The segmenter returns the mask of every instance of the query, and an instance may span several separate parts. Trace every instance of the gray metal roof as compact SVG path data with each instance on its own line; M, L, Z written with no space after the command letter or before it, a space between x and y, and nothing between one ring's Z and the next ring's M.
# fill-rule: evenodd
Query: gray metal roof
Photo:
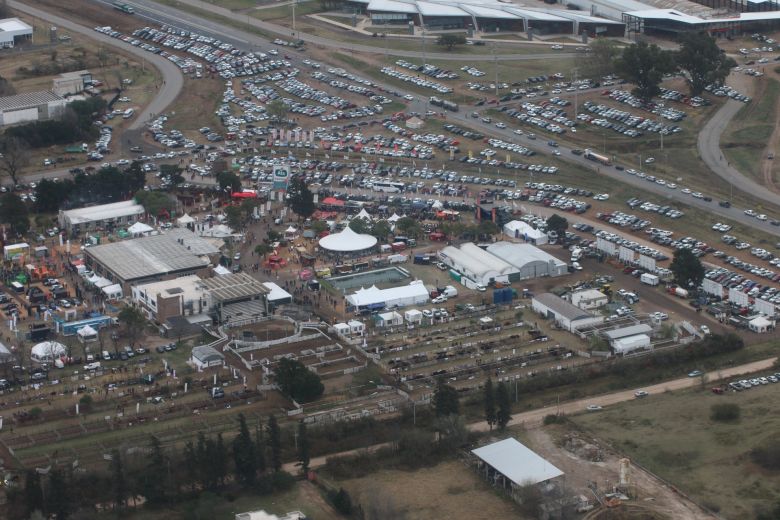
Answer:
M571 321L594 317L591 313L584 311L559 297L551 293L543 293L533 297L534 299L553 311L555 313Z
M186 228L173 228L165 232L165 235L171 237L185 247L194 254L199 255L212 255L220 252L220 248L214 245L213 241L203 238Z
M202 268L208 265L208 259L199 257L185 246L177 242L175 238L166 234L150 236L87 248L85 252L89 256L125 281L131 281L152 276Z
M207 363L216 360L224 360L224 355L212 347L207 345L193 347L192 352L192 357L202 362Z
M611 341L626 337L642 334L649 334L653 328L646 324L638 324L630 326L611 330L603 331L603 334Z
M565 474L552 464L513 438L509 438L471 451L472 453L518 486L541 483Z
M270 292L262 283L245 273L235 273L204 279L201 282L202 287L209 293L214 300L221 302L228 302L250 298L259 295L266 294Z
M54 101L62 100L62 98L50 91L39 91L37 92L31 92L2 97L0 97L0 111L11 111L36 107Z

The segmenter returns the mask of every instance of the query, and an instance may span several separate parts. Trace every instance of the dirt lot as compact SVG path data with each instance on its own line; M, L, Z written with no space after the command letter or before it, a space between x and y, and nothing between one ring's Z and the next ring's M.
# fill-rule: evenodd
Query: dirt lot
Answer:
M353 499L363 504L373 504L384 505L388 510L405 513L409 520L439 518L522 518L512 502L498 495L472 471L461 462L446 462L433 467L410 472L398 471L381 471L360 479L355 479L338 482L349 492Z
M778 474L765 471L751 463L749 453L752 448L765 442L778 431L780 415L770 403L777 400L778 386L770 384L745 391L718 396L705 389L682 391L661 395L652 395L641 401L628 402L597 413L574 416L572 420L630 457L671 482L684 492L728 518L751 518L756 507L767 506L776 500L780 482ZM739 404L742 416L738 421L729 423L715 422L710 419L710 405L723 402Z

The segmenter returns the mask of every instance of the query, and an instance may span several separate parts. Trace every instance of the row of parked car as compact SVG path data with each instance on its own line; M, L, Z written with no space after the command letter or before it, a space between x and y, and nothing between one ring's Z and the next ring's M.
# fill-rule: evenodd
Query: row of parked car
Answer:
M379 70L386 75L404 82L411 83L417 86L430 89L442 94L447 94L453 92L452 88L437 82L414 76L396 70L392 67L386 66Z
M731 382L728 386L735 391L740 391L750 389L750 388L764 385L780 383L780 372L779 372L765 376L763 376Z

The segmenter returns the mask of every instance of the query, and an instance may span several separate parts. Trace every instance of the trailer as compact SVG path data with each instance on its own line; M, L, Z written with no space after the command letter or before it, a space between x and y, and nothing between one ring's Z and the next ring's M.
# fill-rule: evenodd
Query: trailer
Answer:
M653 274L647 273L643 273L640 277L640 282L648 285L655 286L659 285L659 277Z
M611 165L611 160L607 156L600 154L596 153L589 149L586 149L583 156L587 159L596 162L600 163L607 166Z
M133 7L127 4L120 2L114 2L113 4L114 8L126 14L134 14L135 12Z

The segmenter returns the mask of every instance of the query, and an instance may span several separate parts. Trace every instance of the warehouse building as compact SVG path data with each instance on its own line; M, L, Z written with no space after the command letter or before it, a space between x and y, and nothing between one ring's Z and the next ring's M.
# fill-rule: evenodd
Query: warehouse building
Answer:
M100 228L111 230L116 227L123 227L139 220L145 213L144 207L132 200L68 210L60 210L58 218L60 228L65 230L70 235L74 235Z
M523 221L518 220L514 220L507 223L503 227L503 232L506 236L514 239L523 240L534 245L543 245L548 243L548 237L546 233L538 229Z
M487 252L504 262L512 265L516 273L510 281L546 277L555 277L568 274L568 268L566 263L530 244L519 244L507 242L497 242L487 247Z
M510 282L520 279L519 271L516 267L472 243L465 243L459 248L452 246L445 247L439 254L441 261L456 271L479 284L486 286L494 282Z
M85 249L85 264L97 274L111 281L122 285L125 294L130 294L132 285L164 280L195 274L206 274L210 261L207 255L198 255L170 234L161 234L90 247Z
M51 91L39 91L0 97L0 126L47 120L58 117L64 113L67 101Z
M11 48L24 42L33 42L33 27L18 18L8 18L0 20L0 48Z
M602 323L604 319L602 316L596 316L586 311L579 308L557 296L551 293L543 293L532 297L532 306L533 310L545 318L552 320L559 326L564 329L573 332L581 328L588 327Z

